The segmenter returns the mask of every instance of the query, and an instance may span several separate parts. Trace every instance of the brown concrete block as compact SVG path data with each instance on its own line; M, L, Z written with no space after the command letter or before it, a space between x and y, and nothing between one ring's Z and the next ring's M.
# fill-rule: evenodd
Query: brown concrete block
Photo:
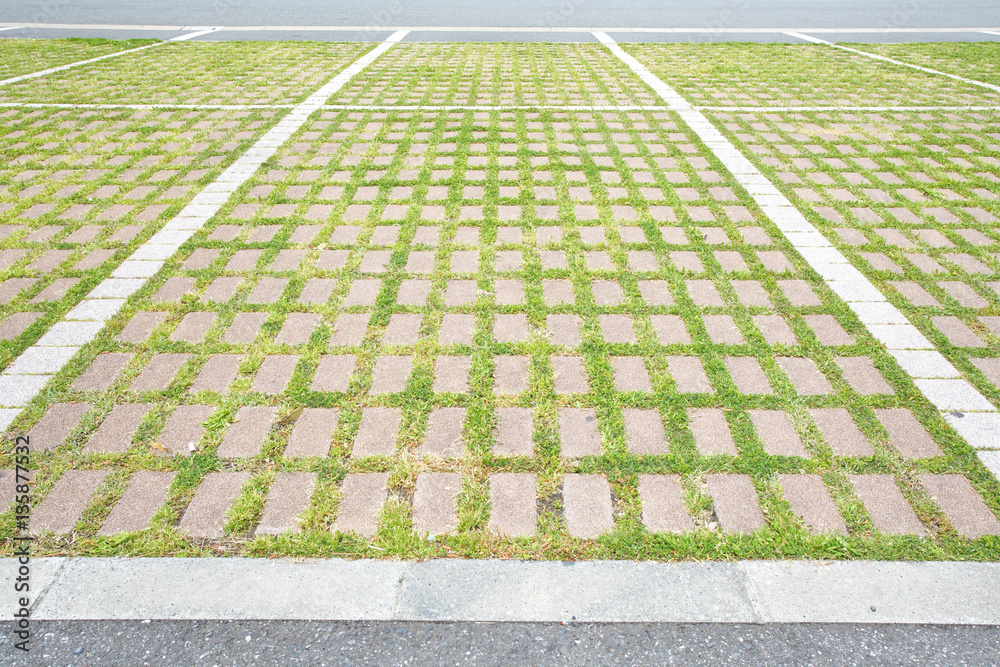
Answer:
M229 260L226 266L226 271L241 272L252 271L255 267L263 251L259 249L241 249L235 251Z
M306 282L298 298L298 303L308 305L322 305L327 303L337 284L337 280L325 278L309 278ZM331 253L337 253L341 251L327 251ZM327 255L324 252L321 257Z
M284 392L292 376L299 359L299 355L267 355L258 371L250 388L250 392L259 392L271 395L278 395Z
M359 306L373 306L376 302L378 294L381 290L382 282L380 279L363 279L353 281L347 295L342 302L342 306L346 307ZM306 303L301 297L300 302ZM310 301L310 303L317 303L317 301Z
M290 280L286 278L262 277L247 297L247 303L252 304L271 304L279 301Z
M767 345L797 345L797 340L794 333L782 316L778 315L753 315L752 319L764 338Z
M776 361L779 366L788 376L798 393L802 395L823 395L833 393L833 388L812 359L795 357L775 357Z
M766 452L771 455L809 457L809 453L805 449L801 439L792 423L785 412L781 410L749 410L748 413Z
M821 314L815 315L804 315L803 318L807 325L812 328L818 339L820 344L828 346L847 345L854 345L854 340L840 324L833 315Z
M404 314L399 313L391 315L382 338L382 345L414 345L419 339L423 316L419 314Z
M188 277L172 277L167 279L157 292L153 296L151 300L155 302L164 302L168 301L179 302L182 296L186 294L194 291L196 282L194 278Z
M657 410L646 409L624 408L623 412L626 446L629 452L635 455L657 455L669 453L669 446L667 442L660 414Z
M152 407L152 404L124 404L114 406L110 414L106 417L97 430L90 438L83 451L89 453L125 453L132 444L133 435L141 422Z
M986 347L986 343L973 331L957 317L951 316L935 316L930 318L933 325L942 332L951 344L957 347Z
M550 341L554 345L576 346L580 344L581 339L580 334L580 326L581 322L579 317L575 315L565 314L555 314L546 316L546 324Z
M921 484L942 510L960 536L970 539L977 539L985 535L1000 535L1000 523L997 518L964 476L957 474L922 474L917 476Z
M313 456L326 457L330 448L332 435L338 423L338 408L303 408L303 412L295 422L283 455L288 458L307 457Z
M298 533L302 531L298 519L309 505L318 475L312 472L278 472L266 498L261 519L255 531L255 535L278 535L286 533Z
M564 514L570 536L583 539L593 539L612 529L614 525L610 486L602 475L589 475L569 474L564 477L563 496Z
M456 507L456 497L461 492L462 480L461 475L456 473L421 473L417 477L413 503L413 521L415 530L418 535L438 535L452 533L456 530L458 523Z
M713 307L722 307L724 303L715 286L711 280L686 280L685 284L690 297L694 304L698 306Z
M712 343L723 344L740 345L746 342L744 337L732 317L728 315L704 315L702 317L706 331Z
M452 314L450 313L443 316L439 337L439 343L443 345L472 345L475 328L475 316L470 314Z
M865 457L874 455L874 451L870 443L855 423L846 409L840 408L828 408L824 409L810 409L809 411L824 439L831 448L836 456L851 457Z
M211 391L221 394L226 393L230 384L234 381L238 373L239 367L244 357L242 354L215 354L208 358L189 389L192 394L202 391Z
M527 316L522 314L496 314L493 330L494 340L503 343L517 343L526 341L529 337L530 333Z
M499 355L494 358L494 376L495 392L502 394L518 394L528 390L529 386L529 379L528 375L530 359L526 356L519 356Z
M841 369L845 380L857 393L865 395L889 395L895 393L891 386L886 382L871 360L866 357L836 357L835 361Z
M29 444L31 451L40 451L52 449L62 444L78 424L81 418L92 406L88 403L54 403L47 411L39 421L28 431Z
M373 371L373 379L369 392L370 396L389 393L398 393L404 391L413 367L413 356L379 356L376 361Z
M749 280L735 280L730 283L737 295L738 300L744 305L751 307L758 307L773 308L773 304L763 286L759 281Z
M319 314L311 313L289 313L281 330L275 338L275 343L283 345L302 345L307 343L313 332L320 323L322 319Z
M403 413L397 408L390 408L374 407L376 408L363 408L361 422L355 440L351 456L356 459L368 456L390 456L396 452L396 437Z
M491 509L489 529L505 537L533 537L536 531L537 514L536 493L536 476L531 473L496 473L489 476L489 490Z
M247 312L237 313L232 323L222 337L222 342L232 344L248 344L253 342L256 338L268 315L267 313Z
M815 534L829 532L846 535L847 528L820 476L811 474L778 474L777 478L783 489L783 494L794 514L802 519L806 526Z
M245 406L239 408L236 415L236 421L230 426L218 448L217 455L224 458L249 458L259 454L264 441L269 433L277 411L276 407L259 407Z
M422 445L418 448L417 453L423 455L431 455L446 458L460 457L464 455L463 438L463 429L467 409L458 407L432 408L428 418L428 422Z
M136 313L130 321L116 337L116 341L137 344L148 340L153 331L163 322L168 318L168 312L152 312L142 311Z
M524 301L524 286L523 281L508 279L506 280L496 280L494 284L494 298L496 305L521 305Z
M598 315L603 337L608 343L636 343L636 338L635 333L631 318L627 315Z
M554 377L554 389L557 394L587 393L589 389L583 359L578 357L552 357L551 361Z
M373 538L378 530L379 517L387 495L386 484L388 480L388 473L353 473L346 476L342 485L342 495L339 505L337 518L333 526L333 532L354 533L366 538Z
M542 280L543 295L546 306L551 307L565 304L570 305L576 303L571 280Z
M46 532L56 534L70 533L97 490L109 472L108 470L67 470L55 484L40 504L33 508L29 521L29 531L33 536Z
M889 442L906 458L923 458L943 455L942 451L924 427L909 410L902 408L894 409L874 409L875 415L889 435Z
M445 288L444 301L444 305L448 308L466 306L475 304L478 299L478 288L476 280L449 280Z
M216 279L207 287L199 300L200 303L206 303L215 302L222 303L227 302L232 298L243 279L239 277L224 276Z
M250 478L250 474L243 472L213 472L206 475L180 520L178 529L193 538L218 538L223 536L228 512L240 494L243 487Z
M738 391L744 394L773 394L773 390L758 360L753 357L725 357L724 362L732 377Z
M722 409L714 408L688 408L689 426L692 432L698 452L704 456L721 455L729 455L736 456L738 452L731 433L729 426Z
M913 534L921 537L926 535L926 530L897 486L892 475L847 475L854 489L856 494L862 502L876 530L885 533L897 535Z
M89 368L74 381L72 389L78 391L105 391L116 381L131 359L133 355L128 353L107 353L96 356Z
M627 392L652 392L651 382L642 357L611 357L610 362L616 391Z
M534 456L534 450L533 435L534 431L533 416L531 410L527 408L497 408L497 426L495 436L495 443L492 449L493 454L500 456Z
M593 408L558 408L559 434L561 445L561 454L566 457L575 458L600 455L602 441L597 419L596 412Z
M433 391L439 393L469 393L469 377L471 369L472 358L467 356L441 356L436 359L435 366L435 376L433 384Z
M780 280L776 283L791 304L796 307L822 306L822 302L807 281L803 280Z
M310 387L311 391L330 392L346 392L356 368L356 355L322 355Z
M681 317L676 315L650 315L650 321L657 334L660 345L683 344L691 344L690 336Z
M213 324L217 316L215 312L205 311L207 312L192 312L187 314L169 337L170 340L175 341L193 343L198 343L202 342L205 336Z
M715 393L704 369L701 359L697 357L677 356L667 356L666 359L669 372L676 384L677 393Z
M40 318L45 313L35 312L14 312L0 326L0 340L10 341L16 339L22 334Z
M154 354L146 368L137 376L128 389L133 392L154 391L166 390L173 381L177 373L190 359L192 355L180 353L170 353L166 354Z
M165 502L171 485L176 475L176 472L138 471L133 475L125 491L100 528L98 535L106 536L121 533L141 531L147 529L152 518Z
M367 313L359 314L342 314L337 317L329 342L329 346L360 346L363 342L371 315Z
M705 476L705 481L713 501L714 512L723 533L732 534L751 534L766 525L766 521L760 508L758 496L751 477L743 474L710 474Z
M642 521L649 532L656 533L670 532L677 533L694 529L694 523L688 512L684 498L684 492L678 475L661 475L643 474L638 476L638 488L642 510Z
M638 283L639 290L643 300L650 306L670 306L675 304L674 298L670 291L666 281L658 280L639 280Z

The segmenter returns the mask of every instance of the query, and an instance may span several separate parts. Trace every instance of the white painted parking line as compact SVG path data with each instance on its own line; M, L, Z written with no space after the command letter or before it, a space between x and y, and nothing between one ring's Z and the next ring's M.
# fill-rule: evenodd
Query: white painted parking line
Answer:
M1000 92L1000 86L955 75L879 55L848 47L821 39L799 32L786 32L787 35L813 43L825 45L872 59L877 60L939 76L950 78L964 83L981 87Z
M898 309L818 231L786 197L722 134L700 110L694 108L675 91L622 49L607 34L595 33L596 37L662 96L671 110L677 113L749 193L767 216L826 283L852 310L873 336L881 342L932 404L943 413L980 413L978 424L991 424L991 430L1000 432L1000 412L964 378L927 377L927 372L952 367L948 361ZM984 428L959 430L960 434L977 450L990 449L995 440L984 438ZM922 351L924 361L923 372L914 371L912 350ZM999 478L1000 471L992 469Z
M61 322L56 324L65 335L56 339L43 338L23 352L0 376L0 405L7 408L21 408L27 405L76 353L82 346L91 341L124 304L126 299L140 289L166 262L162 259L146 259L146 257L169 257L207 222L228 200L231 195L304 124L312 113L322 108L327 99L372 62L404 37L405 33L397 32L343 70L301 103L295 107L186 206L89 293ZM0 431L4 430L19 412L0 411ZM17 391L3 391L5 381Z
M165 41L113 53L60 66L23 75L2 80L0 80L0 85L6 85L43 76L97 62L141 51L177 41L189 39L210 32L214 30L207 30L205 31L185 34Z
M8 26L6 27L0 27L0 31L4 31L13 30L19 29L22 26Z

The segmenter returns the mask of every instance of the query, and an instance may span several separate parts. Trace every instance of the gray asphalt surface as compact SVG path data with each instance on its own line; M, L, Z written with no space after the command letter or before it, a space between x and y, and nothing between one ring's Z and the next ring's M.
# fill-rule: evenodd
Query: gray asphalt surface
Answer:
M1000 14L996 0L698 0L508 0L500 2L457 0L298 0L289 3L270 0L141 0L125 3L113 0L0 0L0 21L8 22L250 26L271 25L296 26L453 26L612 27L751 28L905 28L998 26Z
M0 663L62 666L79 665L562 665L835 665L839 666L920 665L1000 665L1000 627L954 626L625 624L421 623L270 621L96 621L36 622L30 653L11 661L10 624L5 622L0 640Z

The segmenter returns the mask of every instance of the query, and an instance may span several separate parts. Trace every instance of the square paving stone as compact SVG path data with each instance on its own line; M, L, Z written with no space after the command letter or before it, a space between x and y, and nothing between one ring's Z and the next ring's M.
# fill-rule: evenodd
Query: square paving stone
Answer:
M494 358L494 390L501 394L518 394L528 390L529 384L528 372L529 368L529 358L525 356L517 356L499 355Z
M166 450L175 455L188 456L194 453L190 446L194 445L196 451L205 429L201 424L211 416L215 409L213 406L201 405L181 405L176 408L167 421L162 431L156 439Z
M255 456L259 454L264 441L269 433L277 411L276 407L261 407L245 406L238 409L235 422L231 424L217 450L217 456L225 458L246 458Z
M153 312L141 311L136 313L129 322L116 337L117 341L134 344L138 344L148 340L153 331L168 318L169 313L160 311Z
M299 355L267 355L259 369L250 388L250 392L259 392L270 395L278 395L284 392L294 372L299 360Z
M230 384L235 380L244 355L238 354L216 354L208 358L189 389L190 394L202 391L211 391L221 394L226 393Z
M103 536L146 530L152 518L165 502L170 488L176 475L176 472L138 471L132 477L125 491L102 525L97 534Z
M652 392L651 382L642 357L611 357L610 362L616 390L622 392Z
M667 283L661 280L641 280L637 283L643 300L650 306L670 306L675 305L675 301Z
M83 449L85 453L125 453L132 444L134 434L143 419L153 406L149 404L123 404L114 406L111 412L104 420L91 437Z
M610 486L602 475L567 474L563 481L563 504L568 533L574 538L589 539L596 538L612 529L614 525Z
M260 522L255 531L255 535L278 535L286 533L299 533L302 529L297 519L309 505L318 475L313 472L278 472L266 498Z
M583 359L579 357L552 357L551 361L554 377L554 390L558 394L588 393L589 389Z
M595 280L591 282L591 289L593 293L595 302L598 306L605 307L613 307L625 303L626 299L623 291L620 285L616 281L604 280Z
M442 318L441 328L439 334L439 343L446 346L451 345L472 345L475 328L475 315L467 314L445 314Z
M264 251L256 249L242 249L236 251L231 257L225 267L227 271L238 272L245 272L254 270L259 259Z
M469 377L473 358L465 356L441 356L436 359L435 366L435 374L433 386L433 391L439 393L467 393L469 389Z
M1000 535L1000 523L997 518L964 476L957 474L922 474L917 477L924 488L942 510L959 535L969 539L977 539L985 535Z
M277 278L265 277L260 280L247 297L247 303L252 304L267 304L276 303L280 298L289 282L288 278Z
M379 356L376 360L372 375L373 379L369 392L370 396L389 393L398 393L404 391L413 368L413 356Z
M42 451L52 449L62 444L77 425L84 414L89 411L92 406L88 403L55 403L50 407L42 418L28 431L29 445L31 451Z
M360 306L372 306L376 303L377 297L382 285L382 281L378 279L353 280L348 293L343 302L343 307Z
M206 475L184 513L178 526L179 530L194 538L218 538L223 536L228 513L238 497L243 487L250 478L250 474L245 472L213 472Z
M360 314L343 314L339 316L334 324L329 344L331 346L357 346L363 343L371 315L367 313Z
M366 538L373 538L378 530L379 517L387 495L388 473L347 473L341 488L342 494L338 508L338 515L332 527L333 531L343 533L354 533Z
M116 381L133 356L129 353L107 353L96 356L89 368L75 380L71 387L74 391L105 391Z
M685 282L689 296L695 305L705 307L723 307L724 303L714 283L709 280L687 280Z
M0 326L0 340L10 341L18 337L33 324L36 320L44 315L44 313L36 312L14 312Z
M527 316L522 314L497 314L495 318L493 330L494 339L498 342L503 343L518 343L527 341L530 334L529 326Z
M578 346L581 341L580 331L581 321L579 317L575 315L565 314L554 314L546 316L546 323L550 342L555 345Z
M310 386L311 391L332 392L346 392L349 387L351 378L356 368L356 355L325 355L321 358L315 375Z
M820 371L812 359L796 357L775 357L776 362L779 366L788 376L798 393L802 395L825 395L833 392L833 388Z
M63 534L70 533L97 490L109 473L109 470L67 470L58 480L40 504L33 508L29 521L29 530L32 535L44 533Z
M676 384L676 390L680 393L714 393L714 390L704 369L701 359L697 357L679 356L667 356L666 360L669 372Z
M558 408L559 434L562 456L572 458L581 458L585 456L599 456L601 452L602 439L598 426L596 411L592 408Z
M690 336L681 317L676 315L650 315L650 321L661 345L684 344L691 344Z
M4 281L0 286L0 304L7 304L22 292L30 288L38 281L34 279L11 278Z
M463 438L463 427L466 416L466 409L456 407L434 408L428 416L428 422L423 441L417 452L422 455L429 455L447 458L460 457L464 455Z
M308 305L322 305L327 303L337 284L337 280L322 278L309 278L306 282L298 299L298 303Z
M181 268L186 271L197 270L202 270L211 266L220 254L221 250L212 248L198 248L193 250L190 256L182 263Z
M669 453L669 448L659 410L650 409L623 408L623 413L626 447L631 454L639 456L646 455L657 455Z
M496 408L497 426L495 436L495 443L492 449L493 454L499 456L534 456L534 444L533 439L534 429L533 416L531 410L527 408Z
M957 317L951 316L936 316L930 318L933 325L944 334L950 343L957 347L986 347L986 343Z
M782 316L778 315L753 315L752 319L764 338L767 345L797 345L797 340L794 333Z
M312 334L323 318L318 314L314 313L288 313L282 328L275 338L275 343L283 345L304 345L308 342Z
M489 476L489 491L491 510L489 523L491 531L505 537L533 537L536 531L537 515L536 490L536 475L531 473L496 473Z
M710 474L705 476L705 480L709 494L712 498L714 512L723 533L749 535L766 525L766 520L760 508L759 499L751 477L743 474Z
M478 287L475 280L449 280L445 288L444 301L444 305L449 308L465 306L475 304L478 299Z
M819 314L817 315L804 315L803 318L808 325L812 328L821 344L829 346L842 345L854 345L854 340L832 315Z
M801 439L786 412L779 410L767 410L758 409L747 411L765 450L768 454L778 456L790 456L809 457L809 453L805 449Z
M575 303L575 297L573 293L572 282L568 280L542 280L542 286L545 305L551 307L562 305L571 305Z
M776 283L793 307L803 307L818 306L822 305L822 301L815 293L807 281L803 280L780 280Z
M175 341L193 343L201 343L215 320L218 314L210 312L193 312L186 314L174 331L169 337L170 340Z
M232 344L248 344L253 342L256 338L261 328L268 317L268 313L246 312L241 312L236 315L233 321L222 337L222 342Z
M80 278L58 278L53 281L33 298L29 300L29 303L36 303L56 301L62 299L76 284L80 282Z
M390 316L382 341L384 345L414 345L419 339L423 316L419 314L401 314L397 313Z
M773 390L758 360L753 357L725 357L724 362L739 392L745 394L773 394Z
M890 408L888 409L875 409L875 415L889 435L889 442L901 453L904 458L923 458L943 455L942 451L924 427L910 411L904 408Z
M916 535L922 537L926 535L927 531L899 489L892 475L869 475L848 475L848 479L854 488L856 494L862 502L876 530L893 535Z
M458 525L456 506L456 498L461 491L462 479L460 474L439 472L437 473L421 473L417 477L413 501L413 517L414 529L419 536L428 535L432 536L453 533Z
M694 529L694 523L688 512L684 499L684 491L680 483L680 477L676 475L661 475L643 474L638 476L638 489L642 510L642 522L650 533L678 533Z
M361 422L355 440L351 456L356 459L368 456L389 456L395 453L396 445L396 437L402 416L401 410L397 408L363 408Z
M147 366L135 379L130 386L129 390L133 392L154 391L166 390L173 381L177 373L188 361L192 355L181 353L168 353L164 354L154 354Z
M743 345L746 341L732 317L728 315L704 315L702 317L706 331L711 341L717 344Z
M841 369L846 381L857 393L865 395L890 395L895 393L891 386L886 382L871 360L866 357L836 357L835 361Z
M698 452L703 456L726 455L736 456L738 452L723 410L716 408L688 408L689 427L692 432Z
M224 276L216 279L208 286L199 300L202 303L218 302L220 303L227 302L232 298L243 279L239 277Z
M283 455L290 458L315 456L326 457L330 449L332 433L336 428L338 421L338 410L334 408L303 408L302 412L296 421Z
M603 337L607 343L636 343L636 338L635 333L631 318L626 315L598 315Z
M306 251L301 249L284 249L279 251L275 259L270 266L270 271L274 272L291 271L296 271L306 255Z
M795 515L802 519L807 528L815 535L826 532L847 535L847 528L820 476L813 474L778 474L777 478L782 488L784 496Z
M847 410L843 408L816 408L809 410L810 414L827 444L830 446L836 456L849 457L866 457L874 455L874 450L868 440L857 426Z

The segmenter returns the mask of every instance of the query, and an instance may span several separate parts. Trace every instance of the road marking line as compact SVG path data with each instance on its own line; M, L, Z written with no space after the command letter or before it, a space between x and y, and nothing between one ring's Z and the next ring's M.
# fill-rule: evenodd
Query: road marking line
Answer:
M214 31L212 30L187 34L164 41L97 57L27 74L3 80L0 80L0 85L5 85L14 83L85 65L156 47L173 42L185 40Z
M807 263L847 305L875 338L881 342L928 400L940 410L944 418L975 450L1000 449L1000 413L972 384L968 382L917 328L822 234L801 213L711 122L701 111L694 108L667 84L658 78L604 33L595 33L596 37L658 93L731 173ZM993 462L991 470L1000 478L1000 469Z
M22 26L10 26L6 27L0 27L0 31L15 30L20 28Z
M786 32L787 35L809 42L828 46L877 60L935 75L942 76L965 83L989 89L1000 93L1000 86L959 76L890 58L848 47L821 39L800 32Z
M995 32L983 30L984 31L979 31L983 34L986 34L996 36L1000 36L1000 32Z
M46 346L41 339L24 351L0 375L0 387L17 384L21 395L11 398L10 391L0 391L0 404L8 408L24 408L80 349L95 338L108 320L115 316L130 296L140 289L190 237L198 231L258 169L269 158L305 123L311 114L322 108L325 101L361 71L405 36L405 32L397 32L343 70L288 113L165 225L116 268L54 326L66 333L65 337ZM21 409L0 410L0 431L6 428ZM26 382L29 375L32 381L30 388ZM73 345L58 345L68 341Z

